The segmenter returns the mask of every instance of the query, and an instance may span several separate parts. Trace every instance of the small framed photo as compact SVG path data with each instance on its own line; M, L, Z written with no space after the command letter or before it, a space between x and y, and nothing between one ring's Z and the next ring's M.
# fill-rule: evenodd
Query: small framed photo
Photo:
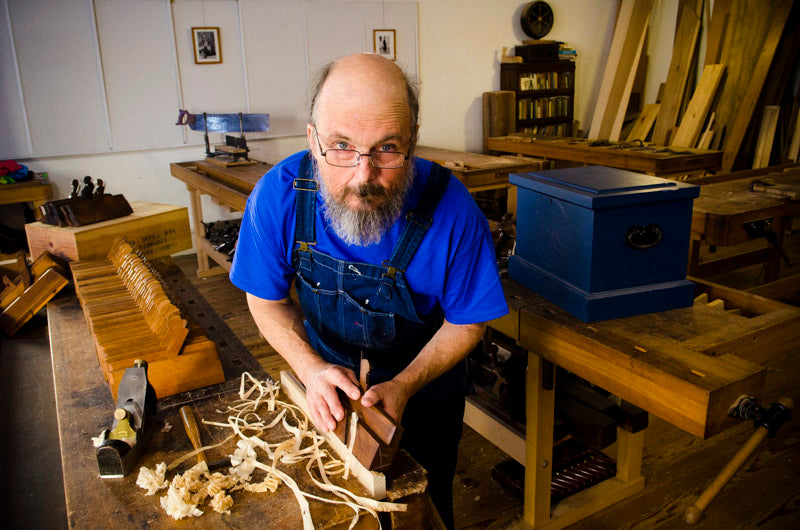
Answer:
M193 39L195 64L207 64L222 63L222 58L219 27L191 27Z
M396 60L396 46L395 48L396 33L394 29L373 29L374 52L384 57L393 61Z

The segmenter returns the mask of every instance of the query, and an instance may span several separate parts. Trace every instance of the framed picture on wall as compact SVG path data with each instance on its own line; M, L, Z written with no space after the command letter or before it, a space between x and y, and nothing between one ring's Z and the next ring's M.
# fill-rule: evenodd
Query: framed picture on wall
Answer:
M374 52L390 60L396 60L396 52L395 43L396 33L394 29L373 29Z
M222 59L219 27L191 27L192 32L194 49L195 64L208 64L221 63Z

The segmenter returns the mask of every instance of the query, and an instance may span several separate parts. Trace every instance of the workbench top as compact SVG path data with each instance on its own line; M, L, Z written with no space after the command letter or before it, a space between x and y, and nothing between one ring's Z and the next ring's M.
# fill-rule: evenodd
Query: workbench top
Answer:
M179 417L180 405L191 404L199 423L203 443L207 445L223 441L230 433L229 429L203 424L201 420L226 422L225 405L238 398L240 379L234 372L250 371L254 377L262 380L267 377L253 357L248 360L227 355L231 339L222 341L220 356L226 369L227 382L159 400L154 424L156 429L147 451L131 473L120 479L100 479L92 438L110 427L113 419L114 402L97 361L90 333L77 299L71 290L54 299L47 308L67 511L71 528L146 526L150 528L174 528L176 522L161 509L159 499L166 490L149 497L135 484L140 465L153 468L161 461L168 463L193 450ZM206 528L229 526L240 527L302 528L300 507L288 486L281 485L273 495L238 491L233 494L235 503L230 515L219 514L204 506L205 515L184 523ZM387 486L390 500L424 492L427 482L424 471L404 452L400 452L387 475ZM318 528L332 528L349 524L354 512L350 507L311 501L311 515ZM328 496L311 483L303 466L279 466L296 480L302 490ZM229 446L208 450L209 462L232 453L232 441ZM345 482L334 480L355 493L363 495L366 490L352 478ZM377 528L376 520L363 512L357 528ZM217 326L226 327L217 316Z
M736 423L727 414L728 407L742 394L758 396L763 393L767 371L763 363L800 348L800 309L741 291L690 278L696 285L696 295L700 296L691 307L587 324L573 317L558 307L512 280L504 280L503 286L512 312L490 326L517 340L520 346L654 414L695 436L706 438Z

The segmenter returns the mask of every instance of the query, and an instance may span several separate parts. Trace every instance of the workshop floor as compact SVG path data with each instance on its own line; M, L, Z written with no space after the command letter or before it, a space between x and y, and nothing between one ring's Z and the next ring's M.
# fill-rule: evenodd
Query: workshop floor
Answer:
M0 497L5 510L0 528L67 529L59 454L45 311L41 312L11 339L4 337L0 343L0 466L5 478L0 483ZM750 425L743 424L702 442L653 416L645 438L643 472L647 481L645 490L579 523L573 528L598 529L638 528L687 528L680 515L754 431ZM796 419L785 426L774 440L767 440L707 509L705 518L695 527L709 529L723 528L800 529L800 422ZM459 451L459 463L454 487L456 528L462 529L504 529L522 517L522 498L520 492L500 485L492 479L492 467L508 458L501 451L467 427ZM286 365L261 338L247 312L243 294L231 286L225 276L198 279L194 255L177 256L176 261L222 318L270 373L276 373ZM766 391L770 400L786 394L800 404L800 350L770 365ZM740 288L750 288L757 280L761 269L754 267L713 279ZM800 263L800 233L791 238L786 248L796 263ZM784 267L784 275L798 272Z

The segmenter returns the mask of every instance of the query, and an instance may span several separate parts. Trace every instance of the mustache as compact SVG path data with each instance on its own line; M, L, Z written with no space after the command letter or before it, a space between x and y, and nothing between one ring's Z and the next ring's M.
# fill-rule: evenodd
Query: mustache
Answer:
M362 199L371 198L386 198L389 194L388 190L379 184L369 182L371 183L365 183L355 188L347 187L342 194L342 199L346 198L350 194Z

